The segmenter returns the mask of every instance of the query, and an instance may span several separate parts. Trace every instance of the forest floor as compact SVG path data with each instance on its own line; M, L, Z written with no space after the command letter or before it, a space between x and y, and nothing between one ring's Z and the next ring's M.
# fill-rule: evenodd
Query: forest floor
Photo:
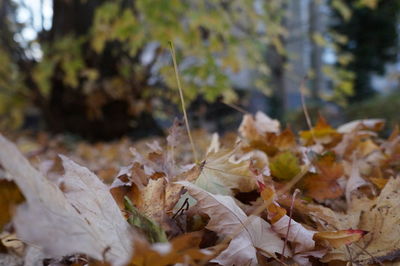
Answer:
M357 121L333 128L322 117L309 130L294 132L289 128L283 129L279 122L259 112L255 115L245 115L238 131L219 136L198 129L191 132L193 144L185 131L185 123L175 122L165 138L157 137L134 141L126 137L115 141L91 143L66 135L33 134L28 132L0 135L0 205L3 211L0 217L0 258L0 264L11 257L16 258L16 264L54 263L58 265L149 265L168 265L177 263L234 265L309 265L315 262L339 265L350 263L395 265L400 259L400 177L400 134L396 128L388 138L379 137L385 121L378 119Z

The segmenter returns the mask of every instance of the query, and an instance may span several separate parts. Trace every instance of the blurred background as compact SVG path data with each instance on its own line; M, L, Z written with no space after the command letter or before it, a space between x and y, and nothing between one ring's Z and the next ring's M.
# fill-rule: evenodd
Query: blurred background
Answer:
M163 134L175 116L181 116L180 101L168 42L172 41L175 45L186 105L193 127L222 132L237 127L243 114L239 108L253 113L260 110L291 125L295 130L304 127L305 121L301 105L300 87L304 85L307 107L314 118L321 111L334 126L350 119L380 117L388 120L390 126L400 121L400 91L399 22L400 0L186 0L0 0L0 130L9 132L27 130L38 132L65 133L89 140L109 140L128 135L137 138Z

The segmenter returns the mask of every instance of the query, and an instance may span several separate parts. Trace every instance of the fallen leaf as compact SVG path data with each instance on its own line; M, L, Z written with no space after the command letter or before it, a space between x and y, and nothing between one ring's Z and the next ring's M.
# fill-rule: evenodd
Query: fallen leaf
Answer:
M243 192L248 192L257 188L256 183L251 174L250 169L249 171L250 160L234 161L233 158L236 149L230 150L224 149L217 152L209 153L205 161L204 166L200 174L194 183L200 187L213 194L232 195L234 189Z
M133 182L125 176L121 176L116 178L111 186L110 190L120 207L125 206L124 201L125 196L132 201L133 205L137 208L140 213L152 220L161 225L164 230L168 231L171 229L169 221L174 209L181 197L183 188L181 185L167 181L166 178L150 179L146 185L140 188ZM175 177L176 180L185 180L192 181L198 178L199 175L203 168L203 165L195 165L193 168Z
M242 136L247 139L252 140L262 139L265 133L278 133L280 130L280 124L278 120L272 119L262 112L258 111L255 116L248 114L244 115L243 119L239 128L239 131Z
M344 175L344 169L342 163L336 161L336 156L332 153L328 153L318 157L314 161L314 165L318 173L308 173L303 179L302 184L305 190L306 195L309 196L318 201L322 201L326 199L332 199L337 198L343 195L344 191L338 183L337 180Z
M24 201L24 198L17 186L14 182L0 179L0 205L1 209L0 216L0 232L4 225L5 225L10 222L16 206Z
M259 217L255 216L248 217L230 196L214 195L188 182L178 182L182 185L189 191L190 195L197 200L196 209L200 212L207 214L210 218L206 228L217 233L222 236L226 237L235 236L230 242L229 247L211 261L224 265L258 265L256 251L267 257L275 257L275 253L282 253L283 246L283 242L271 229L270 225L265 221Z
M4 232L0 234L0 240L2 245L11 253L15 254L19 256L23 256L25 250L25 246L23 242L13 233Z
M140 230L145 234L147 239L150 243L163 242L168 242L167 237L164 230L156 223L147 217L142 214L135 208L130 200L126 196L125 201L125 210L128 214L128 221L131 225L136 227Z
M178 263L184 263L187 265L194 265L200 260L204 260L209 257L210 257L211 253L204 250L199 249L199 245L201 240L201 234L197 232L184 234L172 239L170 243L159 243L151 245L143 241L135 243L136 249L133 257L128 265L129 266L161 266L174 265Z
M133 203L138 209L138 210L146 216L154 220L162 225L165 224L165 220L171 213L174 207L179 200L181 195L182 190L182 186L173 183L169 183L163 178L155 180L150 180L148 185L144 188L137 191L138 195L134 199Z
M66 174L63 178L63 183L64 192L44 177L40 172L33 168L26 159L13 144L0 135L0 161L5 170L9 172L25 197L27 202L18 208L14 219L14 223L18 237L25 242L34 244L43 248L44 253L50 256L62 256L77 253L83 253L100 260L104 258L116 265L121 265L129 259L131 248L130 232L128 223L124 219L106 186L89 170L74 163L67 158L63 159Z
M300 136L305 145L308 146L313 144L317 144L315 142L326 145L328 144L333 145L337 143L341 140L342 134L341 134L329 125L325 119L321 116L319 116L319 118L314 128L313 128L308 131L302 131L300 132Z
M298 158L291 152L290 151L287 151L280 153L273 158L270 163L269 167L271 171L272 176L282 181L288 181L295 177L296 175L300 173L301 169Z
M287 234L288 230L290 217L285 215L272 225L272 229L276 232L282 237L287 237L288 241L292 242L295 246L294 251L296 253L313 250L315 246L315 242L313 238L315 231L309 230L297 222L292 219L290 223L289 233Z
M350 174L349 178L346 184L345 193L346 197L346 201L349 202L351 201L351 193L355 191L360 187L368 185L368 183L361 177L360 172L358 165L359 164L357 160L355 159L354 159L351 165L347 166L347 168L350 168L349 174Z
M319 232L315 233L313 239L318 242L321 242L330 246L334 248L339 248L345 245L352 244L350 243L356 242L362 238L367 232L362 230L358 230L348 229L349 230L329 231L323 232Z
M352 131L359 130L365 130L380 131L383 127L385 123L385 119L364 119L360 120L357 120L349 122L340 126L337 130L340 133L351 133Z
M350 222L342 219L340 214L335 213L330 222L335 225L338 229L343 229L343 227L357 228L369 232L355 245L349 245L350 255L344 247L332 251L325 257L323 261L339 260L346 261L352 260L353 262L363 264L363 265L380 262L384 262L388 260L400 260L400 202L399 198L400 184L400 178L391 178L378 197L374 199L370 200L366 198L357 199L353 198L351 205L346 215L356 217Z

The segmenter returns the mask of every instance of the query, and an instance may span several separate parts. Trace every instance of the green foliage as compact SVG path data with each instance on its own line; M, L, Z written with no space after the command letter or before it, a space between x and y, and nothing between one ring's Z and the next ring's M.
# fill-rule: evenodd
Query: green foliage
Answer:
M21 52L15 44L14 34L21 32L21 25L16 22L16 4L10 0L3 0L0 5L0 11L2 15L0 17L0 70L0 129L4 129L8 130L17 128L23 124L23 109L30 103L26 100L28 95L24 81L27 74L22 71L15 59ZM7 12L7 16L3 14L5 9Z
M169 58L167 43L173 40L177 49L185 95L189 101L202 94L208 102L223 94L230 99L234 98L230 89L231 85L227 75L228 70L236 72L245 66L249 67L249 59L259 57L261 51L254 47L261 39L248 39L255 30L256 21L261 22L263 17L255 12L252 1L244 1L240 3L231 3L226 6L216 1L182 1L178 0L170 1L135 1L135 7L123 7L117 2L108 2L97 8L91 34L91 46L97 53L101 53L109 42L118 40L124 43L124 48L131 56L135 56L147 44L154 43L161 47L160 58ZM177 101L176 84L169 60L165 61L159 65L160 80L169 88L173 88L172 92L167 93L163 90L162 94L171 100ZM243 23L250 33L234 34L234 27L239 23ZM240 17L239 13L245 15Z
M54 18L52 28L39 39L44 57L37 62L29 62L29 68L23 69L14 61L30 61L22 56L16 60L14 56L3 60L8 66L0 66L0 81L8 85L0 88L0 100L4 110L17 109L8 107L12 102L22 104L20 95L25 95L24 85L28 85L31 94L36 94L29 99L41 99L39 106L50 109L58 105L53 98L56 90L73 91L73 94L63 93L57 100L62 102L65 95L79 95L81 102L73 104L82 108L90 121L107 116L102 113L108 103L123 102L122 110L131 118L151 109L154 99L163 99L156 104L167 102L178 103L179 99L168 47L168 41L174 42L187 105L199 96L210 102L222 95L227 102L237 99L229 77L244 69L254 70L253 86L266 93L272 94L272 89L265 81L270 74L269 63L265 59L266 50L273 49L280 55L289 58L284 41L290 37L285 24L285 18L290 15L288 11L289 0L256 1L252 0L234 1L193 1L173 0L167 1L145 0L130 1L118 0L97 1L88 5L87 1L57 2L54 8L70 8L69 13L58 10L55 15L63 13L66 21ZM356 71L353 66L358 59L354 52L345 48L352 40L348 33L335 28L336 32L310 36L316 44L333 50L337 56L338 64L324 68L324 72L333 83L333 91L328 98L344 105L347 99L353 92ZM353 0L351 5L343 0L331 0L330 5L337 13L340 21L349 25L356 21L353 16L381 6L379 0ZM69 15L72 11L86 12L87 17L79 19L79 24ZM22 115L8 114L14 121L20 121ZM9 39L15 34L10 26ZM284 69L291 68L285 64ZM8 89L12 83L13 90ZM64 106L60 113L65 112Z
M0 62L2 62L0 65L0 76L1 74L0 83L0 128L7 129L13 129L17 128L22 125L23 121L23 109L26 105L25 97L24 92L26 93L26 89L22 81L22 74L19 72L17 67L12 61L9 54L3 49L2 50L0 46Z

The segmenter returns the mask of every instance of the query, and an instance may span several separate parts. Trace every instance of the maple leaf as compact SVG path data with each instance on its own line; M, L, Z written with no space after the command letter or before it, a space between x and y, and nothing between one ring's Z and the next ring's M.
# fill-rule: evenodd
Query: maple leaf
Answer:
M377 198L371 200L365 197L358 199L353 197L349 208L345 214L324 210L325 216L325 221L339 229L352 228L356 228L368 232L362 239L355 244L349 245L347 249L343 247L330 252L324 257L323 261L327 262L333 260L352 261L363 265L395 260L400 260L400 202L399 198L400 182L400 178L391 178L386 185Z
M285 249L282 250L282 256L285 256L287 249L289 254L293 252L292 259L300 265L306 265L310 263L307 257L312 256L320 259L326 252L326 250L315 250L315 242L313 238L316 232L306 228L301 224L292 219L286 214L286 210L279 205L276 200L277 198L273 185L266 185L261 192L261 196L267 206L268 218L271 222L273 230L286 240L290 242L295 251L291 252L289 248L285 246Z
M296 144L295 134L293 133L288 126L282 133L280 130L280 125L278 121L270 118L263 113L257 112L254 119L252 115L245 115L241 124L239 130L240 135L244 138L245 142L248 146L244 146L242 150L247 151L254 149L257 149L262 151L269 155L273 155L279 151L295 148Z
M244 160L234 161L233 156L237 149L228 150L227 148L216 152L212 152L208 154L202 170L195 182L196 185L214 194L229 195L233 194L232 190L235 189L242 192L248 192L256 189L256 181L251 177L251 173L249 169L250 160Z
M344 169L341 163L336 161L336 156L332 153L327 153L319 157L318 156L314 162L317 172L318 173L308 173L303 179L302 183L306 194L311 197L318 201L322 201L326 199L330 199L337 198L343 195L344 191L337 182L337 180L344 175Z
M300 132L300 136L305 145L309 145L316 144L315 142L326 145L334 145L340 141L342 137L342 134L341 134L329 125L325 119L321 116L319 116L317 123L314 128L313 128L308 131L302 131Z
M219 235L229 237L237 232L235 237L231 240L228 248L211 261L224 265L258 265L256 251L267 257L275 257L275 253L281 252L283 248L283 241L271 229L269 224L264 220L257 216L250 216L249 218L230 196L214 195L188 182L183 181L178 183L184 186L189 192L191 196L197 200L196 209L200 212L207 214L210 218L206 228L219 234Z
M106 186L89 170L74 163L65 157L62 156L65 174L62 178L63 190L46 179L41 173L31 166L27 160L13 144L0 135L0 162L6 171L10 173L13 179L25 197L27 202L18 208L14 220L17 234L23 241L34 244L42 248L44 253L51 256L62 256L77 253L84 253L96 259L105 259L116 265L121 265L129 259L131 248L131 244L129 224L124 219Z
M126 197L130 200L140 213L161 225L167 232L170 228L169 219L182 194L183 187L178 184L170 182L163 177L156 179L150 179L146 185L138 186L136 183L122 177L117 177L111 186L110 191L120 206L125 206L124 199ZM202 165L195 165L193 168L174 178L177 180L185 180L192 181L197 178L202 170Z

